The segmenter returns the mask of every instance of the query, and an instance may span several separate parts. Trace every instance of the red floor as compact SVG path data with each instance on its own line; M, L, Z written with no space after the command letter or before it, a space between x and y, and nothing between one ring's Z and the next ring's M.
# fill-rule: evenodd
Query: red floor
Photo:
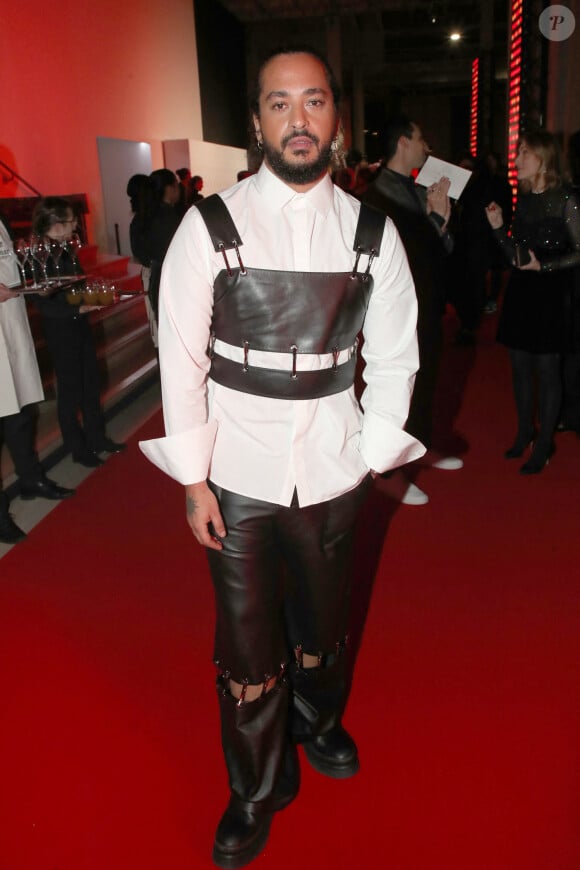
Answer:
M401 507L387 498L381 481L365 510L358 545L355 638L371 598L346 723L360 745L361 773L342 783L325 779L304 765L300 798L276 819L266 851L255 862L256 869L348 870L359 867L404 870L580 870L580 763L580 538L578 516L580 442L571 434L558 435L557 454L543 474L525 479L501 456L515 429L505 353L492 342L493 318L487 319L477 349L447 348L440 424L447 414L455 418L456 448L464 447L465 469L455 473L417 468L417 480L432 498L428 507ZM226 781L220 752L211 660L212 596L204 557L187 535L180 489L147 464L134 443L127 454L113 457L0 562L0 713L2 808L0 815L0 870L186 870L209 867L214 827L226 801ZM161 434L159 417L147 424L148 435Z

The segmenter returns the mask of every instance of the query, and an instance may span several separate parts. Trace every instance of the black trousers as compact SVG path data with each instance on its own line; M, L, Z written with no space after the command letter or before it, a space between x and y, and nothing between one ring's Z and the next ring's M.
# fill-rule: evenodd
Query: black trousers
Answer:
M302 508L296 504L286 507L244 497L211 485L218 500L227 531L222 551L207 550L216 599L215 658L221 669L236 682L257 685L278 674L297 648L310 655L334 655L347 634L351 588L350 553L354 523L372 480L369 476L353 490L329 501Z
M35 448L35 426L34 415L35 405L28 405L21 408L20 412L0 418L0 444L3 439L12 457L16 474L19 478L21 483L27 486L33 485L43 479L44 473L39 461Z
M439 373L443 342L441 318L434 315L430 320L423 324L419 323L417 328L419 351L420 365L417 373L407 422L405 428L408 433L419 440L428 449L432 446L434 403L435 392Z
M43 317L43 328L47 344L52 357L57 383L57 412L65 448L72 452L80 452L88 447L96 451L102 443L105 430L100 398L100 385L97 358L90 324L86 315L75 317ZM82 427L79 421L79 412L82 418Z

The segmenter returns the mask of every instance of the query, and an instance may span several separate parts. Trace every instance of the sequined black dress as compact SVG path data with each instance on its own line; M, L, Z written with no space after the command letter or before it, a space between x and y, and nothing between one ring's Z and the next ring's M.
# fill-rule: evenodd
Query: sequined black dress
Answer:
M513 264L516 244L532 250L541 264L541 271L523 271L514 267L507 286L498 329L498 341L508 347L533 353L560 353L576 349L574 343L575 322L580 314L573 302L575 273L580 267L580 208L578 200L570 187L563 186L538 193L520 194L512 228L512 237L508 238L504 228L494 233L509 260Z

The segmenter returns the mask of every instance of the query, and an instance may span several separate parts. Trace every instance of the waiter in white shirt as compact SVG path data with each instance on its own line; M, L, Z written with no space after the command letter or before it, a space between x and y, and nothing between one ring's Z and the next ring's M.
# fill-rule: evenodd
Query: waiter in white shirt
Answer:
M143 443L142 450L160 468L185 485L188 521L197 540L207 548L216 598L217 621L215 645L223 746L231 788L230 802L216 832L213 859L219 867L242 867L258 854L267 840L273 813L289 804L299 789L297 742L303 743L307 759L318 772L340 779L358 771L357 746L340 724L349 689L346 643L350 581L347 560L353 525L372 476L417 458L425 451L404 429L417 364L415 293L403 247L391 222L334 187L327 172L339 125L338 88L327 62L311 51L294 50L275 53L261 66L252 106L255 135L265 161L257 174L188 211L173 240L164 263L161 287L159 342L166 437ZM359 406L353 389L357 336L362 327L365 386Z
M26 499L41 497L54 500L59 500L73 495L74 490L62 487L45 477L34 447L34 427L31 404L44 399L33 340L31 334L23 296L14 290L21 282L13 244L6 224L0 216L0 432L11 454L19 481L21 496ZM8 511L9 504L5 493L0 492L0 541L11 544L26 539L26 533L15 524Z

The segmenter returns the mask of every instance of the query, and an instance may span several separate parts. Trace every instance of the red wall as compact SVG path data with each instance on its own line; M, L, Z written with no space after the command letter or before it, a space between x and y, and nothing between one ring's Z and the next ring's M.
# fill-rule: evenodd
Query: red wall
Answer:
M0 129L0 158L45 194L86 192L89 197L93 241L102 242L102 205L96 136L152 142L154 167L162 166L161 139L202 139L193 0L94 0L59 0L54 4L39 0L24 3L3 3L1 28L0 77L3 102ZM3 181L0 173L0 197L29 194L25 189Z

